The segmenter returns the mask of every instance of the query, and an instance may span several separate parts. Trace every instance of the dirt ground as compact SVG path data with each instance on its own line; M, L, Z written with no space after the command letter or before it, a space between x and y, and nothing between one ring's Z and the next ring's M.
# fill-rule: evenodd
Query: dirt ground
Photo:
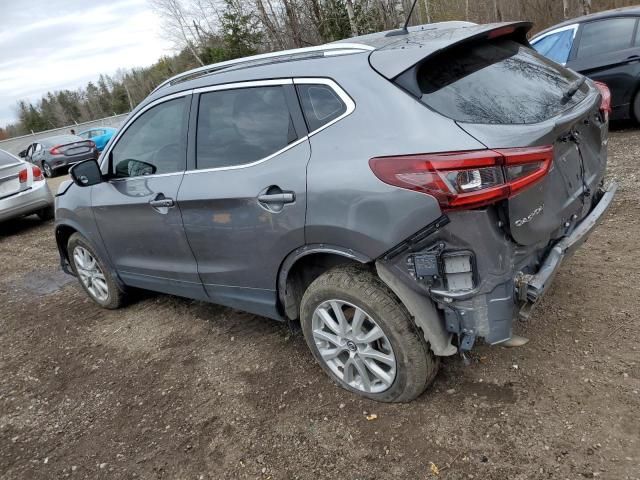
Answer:
M119 311L104 311L89 301L74 279L60 273L51 222L42 224L35 216L0 225L0 477L4 479L115 478L217 479L221 478L308 479L578 479L583 478L640 479L640 288L640 132L627 126L611 134L609 172L622 183L614 207L583 248L563 266L552 288L529 321L516 329L532 341L521 349L482 346L474 350L471 366L465 367L458 356L445 360L433 387L411 404L381 404L363 400L332 385L313 360L300 334L292 333L285 325L223 307L152 293ZM377 419L369 421L364 414L377 413Z

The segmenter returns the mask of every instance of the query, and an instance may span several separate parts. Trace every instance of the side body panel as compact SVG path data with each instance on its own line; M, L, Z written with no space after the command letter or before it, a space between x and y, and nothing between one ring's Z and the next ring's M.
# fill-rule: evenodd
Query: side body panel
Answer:
M439 217L441 213L439 205L433 197L384 184L373 173L368 164L370 158L390 155L482 149L486 148L462 130L452 121L432 111L367 66L349 59L339 59L345 63L334 78L352 98L356 106L352 114L310 137L312 156L308 169L308 200L306 230L306 243L327 243L350 249L370 258L376 258Z
M288 150L264 162L243 168L202 171L193 170L186 174L178 196L178 203L181 210L186 234L198 262L198 272L211 301L273 318L282 318L276 309L276 289L278 269L287 254L305 243L304 230L306 199L306 168L310 153L309 142L304 140ZM258 202L257 197L273 186L295 193L295 202L284 205L280 211L272 211Z
M199 299L206 299L198 274L196 262L184 232L180 211L176 206L155 208L148 203L161 195L175 200L184 173L111 180L91 187L92 205L101 236L117 271L126 285Z

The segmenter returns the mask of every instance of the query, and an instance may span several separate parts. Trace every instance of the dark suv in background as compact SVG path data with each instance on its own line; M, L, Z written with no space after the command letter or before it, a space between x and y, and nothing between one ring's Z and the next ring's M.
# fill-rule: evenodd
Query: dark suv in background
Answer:
M640 7L628 7L585 16L566 21L543 31L534 36L531 41L533 48L549 58L595 80L605 83L611 90L612 118L617 119L633 118L636 122L640 122L640 32L638 26L640 15Z
M439 357L470 350L479 338L493 345L511 341L513 319L526 314L548 287L563 258L582 243L611 202L616 186L603 187L608 133L608 90L532 51L526 38L530 23L479 25L452 22L415 27L403 35L375 34L311 48L266 54L200 68L166 81L136 108L97 162L87 161L71 168L72 181L61 185L56 200L56 237L64 270L77 276L92 300L107 308L121 307L131 286L222 304L278 320L300 319L306 341L319 364L341 387L379 401L411 401L435 378Z

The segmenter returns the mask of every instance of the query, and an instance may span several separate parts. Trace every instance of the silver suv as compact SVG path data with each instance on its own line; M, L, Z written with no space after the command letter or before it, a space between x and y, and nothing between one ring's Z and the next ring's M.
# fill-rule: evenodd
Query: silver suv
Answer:
M493 345L510 341L514 318L525 316L547 288L563 259L583 241L612 201L616 185L603 187L608 130L608 90L545 58L530 48L525 36L531 25L525 22L482 25L454 22L415 27L403 35L380 33L311 48L255 56L196 69L162 83L130 116L97 161L86 161L71 168L72 181L62 185L56 199L56 237L64 270L77 276L91 298L106 309L120 307L130 286L222 304L281 321L300 319L305 339L321 367L343 388L378 401L409 401L423 392L436 375L440 357L468 351L480 339Z

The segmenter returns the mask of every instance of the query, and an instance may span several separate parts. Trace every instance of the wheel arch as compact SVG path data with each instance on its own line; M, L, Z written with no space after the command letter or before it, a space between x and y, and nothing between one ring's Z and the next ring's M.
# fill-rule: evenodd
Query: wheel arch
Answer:
M349 263L362 264L370 264L373 268L373 260L365 255L351 249L329 244L311 244L300 247L289 254L282 263L278 275L277 290L279 307L287 319L295 319L299 318L300 303L306 288L318 277L332 267Z

